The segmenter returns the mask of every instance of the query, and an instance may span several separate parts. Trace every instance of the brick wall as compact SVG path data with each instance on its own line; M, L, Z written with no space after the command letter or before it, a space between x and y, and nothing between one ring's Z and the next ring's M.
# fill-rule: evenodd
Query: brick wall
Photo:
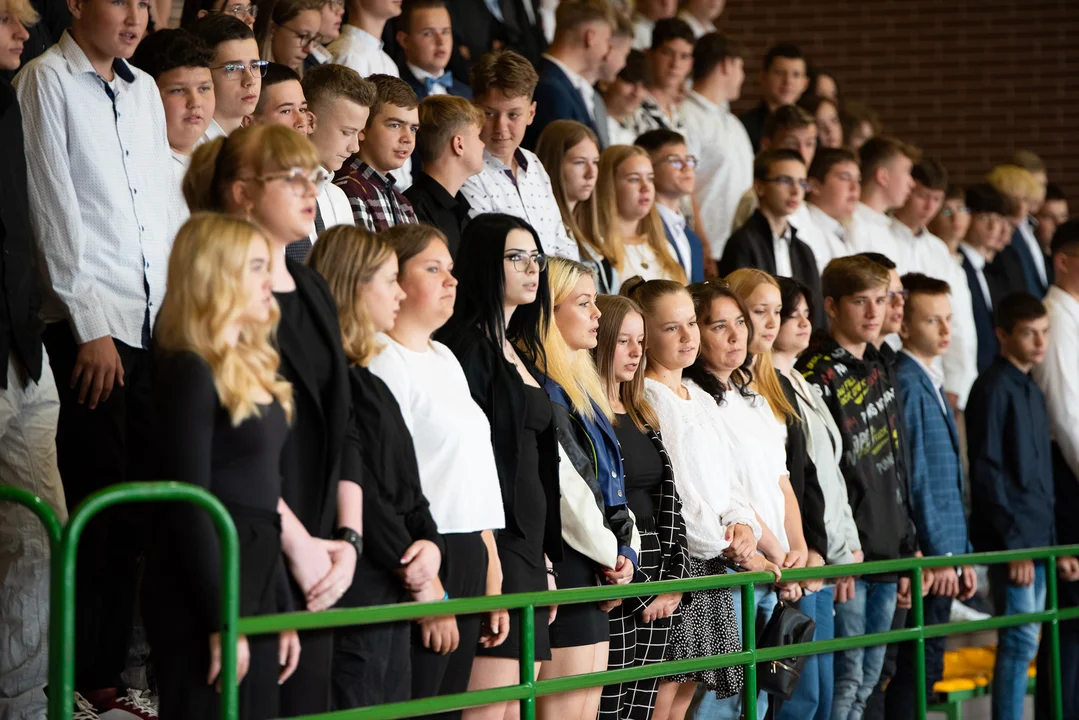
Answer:
M1072 199L1072 208L1079 208L1079 0L729 0L719 26L747 47L747 82L736 112L759 102L758 74L764 52L772 43L791 40L798 43L813 62L836 76L842 95L866 102L879 113L886 130L941 159L958 182L971 182L982 178L991 166L1007 159L1015 148L1027 148L1037 153L1048 163L1050 180L1061 184Z

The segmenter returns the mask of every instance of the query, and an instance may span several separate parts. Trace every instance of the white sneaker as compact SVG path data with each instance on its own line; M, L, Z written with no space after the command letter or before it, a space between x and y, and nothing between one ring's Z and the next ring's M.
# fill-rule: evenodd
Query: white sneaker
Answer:
M99 716L96 711L93 705L79 693L75 691L74 696L74 713L71 720L99 720Z
M985 620L991 618L992 615L978 611L970 607L958 600L953 600L950 612L949 622L953 623Z
M159 717L157 706L152 700L148 691L140 691L129 688L125 696L119 696L106 707L99 715L100 720L146 720Z

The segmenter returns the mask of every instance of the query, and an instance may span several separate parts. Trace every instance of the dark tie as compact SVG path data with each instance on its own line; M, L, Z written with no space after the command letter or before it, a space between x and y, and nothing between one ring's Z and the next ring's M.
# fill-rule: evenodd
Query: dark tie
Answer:
M605 102L598 91L594 95L595 108L594 113L595 130L600 141L601 150L606 148L610 143L608 123L608 114Z
M453 77L451 73L447 71L437 78L428 76L424 80L424 84L428 95L432 94L436 86L442 86L448 92L452 89L453 83Z
M313 243L309 237L305 237L286 246L286 257L300 263L304 263L308 255L313 247ZM325 228L320 209L316 203L316 212L315 223L316 237L324 231Z
M321 210L318 204L316 202L316 210L315 225L316 237L324 232L326 228L321 214Z

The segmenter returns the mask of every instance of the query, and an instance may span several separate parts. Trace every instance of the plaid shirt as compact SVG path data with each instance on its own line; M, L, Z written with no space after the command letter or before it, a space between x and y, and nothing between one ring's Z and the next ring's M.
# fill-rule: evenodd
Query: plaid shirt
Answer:
M382 231L399 224L411 224L419 222L411 204L403 194L395 188L395 178L391 175L384 176L354 155L334 182L338 186L345 192L352 208L356 226L363 227L373 232Z

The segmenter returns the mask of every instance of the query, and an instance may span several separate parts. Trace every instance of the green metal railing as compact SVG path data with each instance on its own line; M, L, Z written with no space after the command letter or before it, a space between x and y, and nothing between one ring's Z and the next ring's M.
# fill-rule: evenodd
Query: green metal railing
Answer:
M0 487L0 500L19 502L35 510L50 532L55 547L52 578L53 618L60 617L50 632L50 720L71 720L74 665L75 564L78 541L87 522L100 511L121 503L171 501L189 501L209 511L220 535L223 573L222 616L222 720L237 719L235 636L267 634L290 630L311 630L414 620L433 615L472 614L498 609L521 609L521 681L518 685L307 716L298 720L389 720L509 701L520 701L522 720L535 720L535 698L568 691L736 665L745 666L744 710L747 717L756 717L756 663L898 642L914 642L917 672L915 689L918 717L925 718L927 695L924 668L925 639L1034 623L1048 623L1052 718L1063 720L1058 622L1079 618L1079 608L1058 609L1056 557L1079 555L1079 545L945 557L915 558L783 571L783 580L796 581L862 575L911 572L912 620L913 627L857 637L820 640L779 648L756 649L754 585L774 582L772 573L746 573L657 582L646 585L609 586L335 610L316 613L299 612L238 619L238 546L236 532L226 509L207 491L183 484L159 482L116 485L95 493L77 508L61 538L58 521L45 504L25 492ZM743 648L740 652L545 680L534 680L534 608L659 594L740 587L743 619ZM969 622L924 626L921 572L912 572L926 568L1005 563L1022 560L1046 560L1047 607L1044 611Z

